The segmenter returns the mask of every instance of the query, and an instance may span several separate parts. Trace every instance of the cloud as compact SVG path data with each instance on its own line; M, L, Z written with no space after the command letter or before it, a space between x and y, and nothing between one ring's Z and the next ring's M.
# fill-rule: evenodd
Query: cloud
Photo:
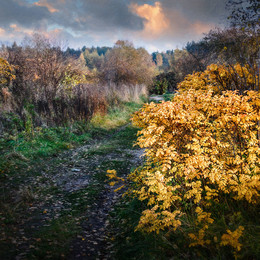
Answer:
M215 24L203 23L199 21L198 21L194 23L191 27L194 32L198 35L201 35L209 31L215 26Z
M33 4L36 6L46 7L52 14L51 15L52 22L60 26L66 27L79 32L86 31L93 31L93 30L102 32L108 30L142 30L144 25L143 26L144 19L134 14L129 10L128 6L124 0L76 0L39 0Z
M127 39L137 44L135 45L146 47L150 50L182 46L188 41L197 40L202 37L202 34L217 25L219 21L225 17L225 0L125 0L0 0L1 7L0 12L0 27L5 31L0 31L0 40L7 39L21 39L22 35L27 35L37 31L43 33L55 35L66 38L72 46L89 45L111 45L118 39Z
M144 23L144 29L143 29L145 37L155 37L164 33L169 29L170 23L169 21L163 12L160 2L156 2L154 3L156 4L152 5L147 4L139 5L135 3L131 5L130 6L133 12L141 17L146 19Z
M4 35L5 33L5 29L4 29L0 27L0 36Z
M0 0L0 26L4 27L8 27L12 23L17 23L24 26L29 27L35 27L40 24L43 19L47 19L50 17L48 9L45 7L37 6L26 4L27 3L22 1L8 0L9 1L4 0Z
M50 3L46 0L41 0L39 1L34 3L34 5L39 6L45 7L50 11L48 12L55 13L53 12L58 12L58 9L54 8L51 3Z
M176 10L183 14L183 15L191 21L194 21L199 20L204 23L220 23L226 16L226 10L225 8L226 4L226 0L171 0L161 0L162 5L165 10Z
M198 0L190 1L194 5L193 7L197 6L197 14L190 15L186 10L185 1L169 1L163 0L160 2L158 1L151 4L145 3L140 4L134 3L130 5L130 9L136 14L146 19L144 23L144 29L140 32L136 32L133 38L147 46L151 49L154 49L156 45L159 50L170 47L174 48L177 46L184 46L189 41L201 39L203 34L208 32L208 31L217 25L209 19L200 19L199 7L203 0ZM198 6L193 3L197 2Z

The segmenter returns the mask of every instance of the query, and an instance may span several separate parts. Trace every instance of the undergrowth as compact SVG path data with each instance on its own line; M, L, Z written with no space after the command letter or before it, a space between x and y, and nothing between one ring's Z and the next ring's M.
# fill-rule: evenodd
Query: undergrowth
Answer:
M127 102L122 104L117 107L110 108L107 114L98 114L94 115L90 122L75 122L74 124L61 127L32 128L29 132L25 127L20 131L18 130L22 128L18 119L15 117L10 133L6 133L0 136L0 148L2 155L0 158L0 176L3 177L8 174L17 172L17 169L22 168L42 158L51 157L56 156L61 151L69 149L88 142L93 138L97 138L111 134L118 127L128 123L131 114L141 107L144 100L140 100L140 102Z

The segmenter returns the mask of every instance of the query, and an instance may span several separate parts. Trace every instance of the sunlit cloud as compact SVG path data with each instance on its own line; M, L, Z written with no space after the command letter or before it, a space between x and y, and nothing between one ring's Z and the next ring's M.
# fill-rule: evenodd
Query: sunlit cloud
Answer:
M202 39L204 33L206 33L211 29L213 29L216 25L213 23L202 20L201 22L200 17L196 17L196 16L192 18L184 13L186 12L174 5L170 9L170 1L168 1L168 5L165 5L165 1L158 1L153 4L149 4L145 3L144 4L132 3L129 7L132 11L132 12L145 19L144 23L144 27L142 31L136 32L132 34L133 39L140 44L144 44L150 52L156 50L173 49L177 47L182 48L189 41Z
M11 24L10 27L9 34L10 32L13 36L15 34L20 37L18 38L23 38L25 36L30 36L36 31L33 29L28 28L21 26L20 26L16 24Z
M145 19L143 32L146 37L155 37L160 35L166 32L169 28L170 23L166 16L164 15L161 4L162 3L156 1L154 5L144 4L145 5L131 4L130 6L131 10L136 14Z
M10 27L11 28L13 32L21 32L22 28L20 27L16 24L11 24Z
M4 29L0 27L0 36L4 35L5 33L5 29Z
M59 10L53 7L53 5L47 0L39 0L39 1L34 3L34 5L38 6L45 7L50 11L48 12L55 13L53 12L58 12Z

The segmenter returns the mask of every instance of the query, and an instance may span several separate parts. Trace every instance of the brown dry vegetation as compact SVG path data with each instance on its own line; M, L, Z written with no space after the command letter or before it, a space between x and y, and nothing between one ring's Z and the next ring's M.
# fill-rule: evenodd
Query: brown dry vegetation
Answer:
M147 96L147 85L151 83L154 75L154 65L150 56L146 50L142 49L135 49L133 45L127 42L121 41L117 42L115 46L105 57L105 61L99 71L89 69L81 57L77 58L63 51L61 47L50 40L36 34L19 47L15 42L11 47L2 46L0 55L5 63L1 73L1 79L5 80L1 86L0 104L1 108L0 117L5 118L7 113L11 113L17 115L24 123L30 119L32 125L36 126L49 125L60 125L65 123L84 120L88 120L96 113L105 113L110 106L117 105L123 102L130 101L137 101L142 95ZM8 76L12 69L12 77Z

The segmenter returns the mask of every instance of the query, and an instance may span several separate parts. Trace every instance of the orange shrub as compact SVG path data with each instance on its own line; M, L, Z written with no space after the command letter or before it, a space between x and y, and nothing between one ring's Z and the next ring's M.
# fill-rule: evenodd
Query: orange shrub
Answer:
M15 79L14 70L12 66L4 59L0 57L0 88L4 87L8 87L8 86L11 81L11 80Z
M240 95L236 92L229 91L223 92L223 95L214 94L214 90L199 90L191 89L173 97L172 101L155 104L148 104L133 116L133 124L143 129L139 133L137 144L146 150L145 154L147 159L145 166L136 170L129 177L132 183L131 193L147 203L147 209L143 211L137 229L149 232L165 230L177 230L189 220L190 230L193 230L188 235L190 246L216 247L225 246L230 246L236 254L242 247L239 240L243 233L244 228L236 223L232 227L226 226L217 231L217 236L211 229L215 222L224 215L227 221L232 216L239 213L234 205L240 205L244 209L250 210L251 205L256 206L259 202L260 178L260 145L258 136L260 115L260 93L253 91L249 91L244 95ZM201 79L195 76L191 80L203 84ZM187 79L182 83L183 87L187 83ZM209 75L209 80L213 76Z
M239 63L233 66L229 65L230 66L211 64L205 71L201 72L197 72L187 76L184 81L183 81L178 85L180 92L187 90L191 88L196 89L202 89L206 90L210 86L214 93L221 93L228 90L239 90L241 93L246 90L256 90L257 86L259 71L257 74L257 69L252 68L248 65L242 66Z

